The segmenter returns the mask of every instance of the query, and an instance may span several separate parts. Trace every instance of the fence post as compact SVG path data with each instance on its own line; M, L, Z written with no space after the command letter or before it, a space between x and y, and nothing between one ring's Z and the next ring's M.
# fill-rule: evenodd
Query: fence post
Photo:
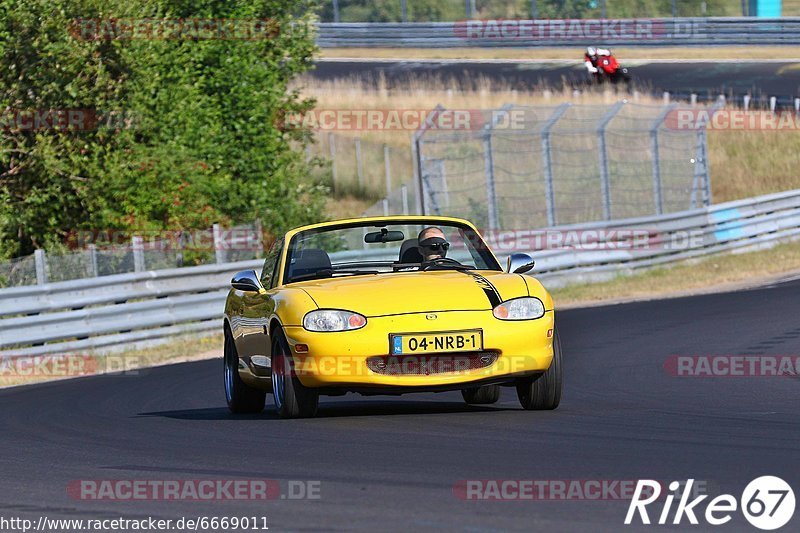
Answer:
M334 192L336 189L336 185L338 178L337 168L336 161L336 146L335 137L333 133L329 133L328 135L330 155L332 164L332 174L333 186Z
M333 10L334 22L338 23L339 21L340 23L340 16L338 0L333 0Z
M361 142L360 138L355 138L355 153L357 174L358 184L360 190L364 190L364 182L363 169L361 149Z
M703 206L707 206L711 204L711 192L710 175L707 158L708 151L707 140L707 123L712 120L714 115L724 104L723 100L719 100L711 107L711 111L708 115L707 120L702 120L697 124L698 128L696 142L694 168L692 188L690 200L692 209L697 207L697 193L699 192L701 196L701 202Z
M37 282L38 285L43 285L48 283L48 279L46 267L46 260L45 251L42 249L36 249L34 252L35 269Z
M185 243L187 239L187 233L184 231L180 231L178 235L177 243L176 260L176 267L182 267L184 262L184 255Z
M90 269L89 273L89 277L96 277L99 275L98 271L97 252L95 244L90 244L86 247L89 255L89 265Z
M258 217L253 223L253 229L256 237L256 241L255 258L261 258L264 252L263 247L263 229L261 221Z
M531 18L535 20L536 19L538 18L538 11L537 0L531 0Z
M389 202L388 198L383 198L382 201L383 215L385 216L389 216Z
M391 180L390 157L390 150L388 145L384 143L383 147L385 172L386 190L387 198L391 193Z
M548 226L556 226L556 218L554 188L552 170L552 155L550 139L551 130L559 119L564 115L570 106L570 103L563 103L555 109L542 128L541 135L541 143L543 167L543 173L545 189L545 197Z
M134 272L141 272L145 271L144 248L143 236L132 236L132 249L134 264Z
M223 235L222 234L222 230L219 224L213 224L212 228L213 236L213 241L215 253L215 261L218 265L226 262L226 258Z
M497 206L495 186L494 167L491 138L491 129L488 129L484 135L483 144L484 170L485 174L487 202L488 224L490 230L496 230L498 227Z
M423 124L415 132L412 137L412 162L414 173L414 179L417 195L417 199L419 214L426 215L426 189L423 180L423 165L422 167L423 156L421 152L421 141L424 134L428 127L432 126L437 117L445 108L439 103L430 114L428 114Z
M650 131L651 141L652 163L653 191L655 209L657 215L663 214L663 206L662 183L660 169L660 151L659 146L658 131L661 125L664 121L669 113L675 108L674 104L670 104L663 110L654 122Z
M413 180L417 203L417 214L424 215L425 213L425 203L423 198L423 194L421 172L421 164L419 150L419 141L415 134L412 138L411 146L412 156Z
M407 4L406 0L400 0L401 10L401 21L404 23L408 22L407 11Z
M613 105L612 107L601 119L597 129L600 172L604 219L607 220L612 220L611 190L610 192L610 178L608 164L607 145L606 147L605 133L607 126L625 103L621 101Z
M494 113L491 122L484 127L483 153L484 157L484 167L486 183L487 205L488 225L490 230L496 230L500 228L497 197L496 192L496 182L494 172L494 164L492 134L497 123L502 117L507 117L509 112L513 108L513 104L506 104L500 108L499 113Z
M402 213L404 216L409 214L408 191L407 187L404 183L400 188L401 193Z

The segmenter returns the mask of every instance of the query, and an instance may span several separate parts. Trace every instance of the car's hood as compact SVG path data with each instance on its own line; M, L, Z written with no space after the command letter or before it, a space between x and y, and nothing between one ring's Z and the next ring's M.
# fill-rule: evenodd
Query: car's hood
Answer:
M306 291L320 308L344 309L360 313L366 316L374 316L433 311L456 310L484 310L491 309L500 302L513 298L528 295L528 290L524 279L519 274L508 274L498 271L472 271L464 272L448 270L423 272L403 272L318 280L299 283L292 285Z

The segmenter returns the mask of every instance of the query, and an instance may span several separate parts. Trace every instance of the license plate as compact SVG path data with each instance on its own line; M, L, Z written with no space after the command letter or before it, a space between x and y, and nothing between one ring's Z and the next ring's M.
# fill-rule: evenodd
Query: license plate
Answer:
M425 353L442 353L472 351L479 351L483 349L482 330L467 330L465 331L453 331L422 333L394 334L390 335L390 355L399 355Z

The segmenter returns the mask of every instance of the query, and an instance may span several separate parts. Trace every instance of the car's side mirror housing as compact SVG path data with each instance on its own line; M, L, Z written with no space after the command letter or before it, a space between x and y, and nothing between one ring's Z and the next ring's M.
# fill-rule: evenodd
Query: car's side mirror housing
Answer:
M231 281L231 285L234 289L251 292L259 292L263 290L263 287L255 271L253 270L246 270L238 272L234 275Z
M507 264L507 273L517 273L521 274L529 271L534 268L535 264L534 260L527 254L521 253L513 253L508 257Z

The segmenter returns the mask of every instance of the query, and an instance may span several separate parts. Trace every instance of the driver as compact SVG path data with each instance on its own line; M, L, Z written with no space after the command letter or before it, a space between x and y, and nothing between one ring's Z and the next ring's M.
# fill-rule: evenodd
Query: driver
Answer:
M439 227L429 227L423 229L418 236L418 247L424 261L431 261L437 259L445 258L448 249L451 244L447 241L443 232Z

